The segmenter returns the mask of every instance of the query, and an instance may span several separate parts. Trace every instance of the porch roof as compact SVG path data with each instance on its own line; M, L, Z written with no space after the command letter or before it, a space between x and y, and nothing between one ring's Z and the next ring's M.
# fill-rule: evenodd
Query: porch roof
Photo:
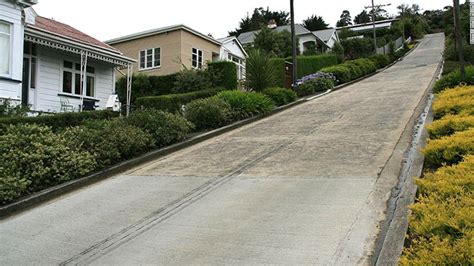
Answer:
M136 62L136 60L123 56L120 51L76 29L68 25L38 16L34 25L32 24L27 24L25 28L25 40L34 43L56 49L77 54L80 54L85 51L88 53L88 57L115 65L125 67L134 62Z

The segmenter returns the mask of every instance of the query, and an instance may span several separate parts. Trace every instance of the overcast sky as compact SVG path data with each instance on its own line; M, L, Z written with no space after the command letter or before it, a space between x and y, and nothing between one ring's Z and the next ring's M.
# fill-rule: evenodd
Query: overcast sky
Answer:
M184 24L196 30L206 34L210 33L217 38L227 36L227 32L236 28L239 22L249 11L250 15L255 7L268 7L272 10L282 10L289 11L289 0L283 0L151 0L118 1L114 0L82 0L78 1L64 0L39 0L39 4L35 5L35 10L42 16L68 24L102 41L141 31L177 24ZM370 5L371 0L295 0L295 14L297 24L314 13L322 17L333 27L344 9L349 10L353 19L365 6ZM452 5L452 0L375 0L376 4L392 4L385 9L392 14L396 14L396 7L403 3L411 4L416 3L424 10L441 9L445 6Z

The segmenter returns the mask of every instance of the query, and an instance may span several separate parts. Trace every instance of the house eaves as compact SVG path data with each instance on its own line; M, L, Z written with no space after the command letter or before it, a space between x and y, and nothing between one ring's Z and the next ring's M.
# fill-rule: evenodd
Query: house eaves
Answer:
M115 38L104 42L107 44L112 45L125 42L156 35L179 30L184 30L188 32L204 39L210 42L220 46L222 43L215 39L182 24L178 24L180 25L176 25L159 28L141 32L128 35L121 37Z

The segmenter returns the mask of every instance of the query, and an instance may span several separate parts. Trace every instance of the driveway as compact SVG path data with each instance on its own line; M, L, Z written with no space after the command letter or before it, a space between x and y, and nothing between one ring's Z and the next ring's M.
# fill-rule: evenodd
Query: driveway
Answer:
M386 201L397 182L399 167L386 168L390 159L400 158L396 166L400 165L404 149L395 148L436 71L444 44L444 34L428 35L415 51L402 61L381 73L329 95L316 99L260 121L180 151L118 176L106 180L0 222L0 265L35 264L225 264L368 264L373 251L380 224L385 219Z

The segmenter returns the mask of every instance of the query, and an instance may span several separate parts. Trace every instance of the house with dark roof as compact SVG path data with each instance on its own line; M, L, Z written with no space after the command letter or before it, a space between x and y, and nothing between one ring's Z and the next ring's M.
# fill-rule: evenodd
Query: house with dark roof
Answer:
M319 52L323 52L327 51L332 48L329 46L315 34L307 29L301 24L295 24L295 34L298 39L299 43L299 49L301 54L310 49L315 49ZM255 31L245 32L240 34L237 38L244 46L252 46L254 42L255 38L260 31L259 29ZM279 26L272 29L278 32L286 31L291 32L291 29L290 25L286 25L282 26Z
M327 29L316 31L311 32L318 37L321 40L331 49L334 47L335 43L339 42L340 40L336 29L332 28L328 28L330 29Z
M233 36L229 36L231 37L219 38L218 41L221 42L220 55L220 61L231 61L235 63L237 67L237 77L239 81L245 79L245 65L247 54L244 48L238 39Z
M127 69L131 74L131 67L134 60L125 56L118 50L66 24L40 16L31 8L38 0L0 0L0 99L8 99L15 103L30 106L31 110L45 112L78 111L85 109L103 109L107 107L107 102L115 97L115 78L117 68Z
M134 65L134 73L140 73L158 76L176 73L184 69L199 69L206 66L206 62L219 60L220 56L221 42L208 35L204 34L185 25L176 25L163 27L131 34L106 41L107 44L120 50L127 56L138 61Z

